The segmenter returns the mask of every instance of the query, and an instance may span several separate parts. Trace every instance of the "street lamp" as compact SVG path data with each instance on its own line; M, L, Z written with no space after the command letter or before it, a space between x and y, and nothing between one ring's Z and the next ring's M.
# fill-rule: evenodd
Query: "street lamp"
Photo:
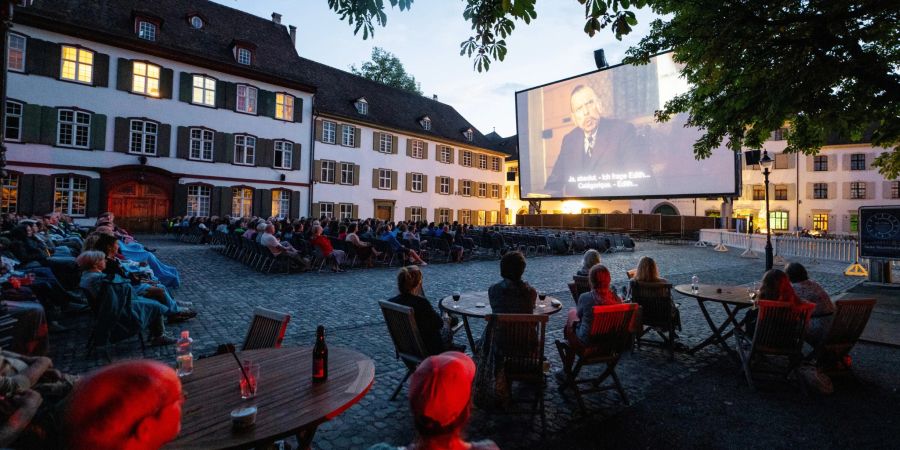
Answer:
M767 271L773 269L773 250L771 240L771 231L769 205L769 181L770 169L774 162L768 155L764 149L762 156L759 161L759 166L764 176L765 194L766 234L765 261Z

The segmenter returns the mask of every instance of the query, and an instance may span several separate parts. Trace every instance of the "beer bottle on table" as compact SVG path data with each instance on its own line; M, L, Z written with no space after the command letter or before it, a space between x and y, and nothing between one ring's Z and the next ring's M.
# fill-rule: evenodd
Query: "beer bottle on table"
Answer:
M328 373L328 351L325 341L324 330L324 326L319 325L317 329L317 334L316 343L313 350L313 365L312 370L313 382L322 382L326 380Z

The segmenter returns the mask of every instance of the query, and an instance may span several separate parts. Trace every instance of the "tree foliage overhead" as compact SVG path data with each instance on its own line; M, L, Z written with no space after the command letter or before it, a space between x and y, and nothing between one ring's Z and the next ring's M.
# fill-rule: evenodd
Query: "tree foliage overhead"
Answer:
M619 39L637 24L635 10L648 7L663 19L653 20L649 34L628 52L625 62L645 63L652 54L673 50L675 60L684 64L683 74L691 84L691 90L667 103L656 117L662 121L678 113L689 113L689 123L705 131L694 147L696 157L705 158L725 141L731 149L759 148L771 132L788 124L787 151L815 155L833 136L854 141L864 139L877 146L893 149L874 160L881 173L891 180L900 176L900 25L900 9L894 1L870 0L575 0L584 6L584 31L591 36L607 28ZM492 61L503 61L507 52L506 40L519 20L527 24L536 19L535 0L464 0L463 18L471 24L472 36L460 43L461 53L472 57L475 70L488 70ZM384 0L328 0L331 7L366 37L374 33L374 25L386 25ZM392 6L409 10L413 0L388 0Z
M411 75L407 73L401 61L393 54L379 47L374 47L371 54L371 61L364 62L358 70L355 65L351 65L350 69L353 74L390 86L401 89L421 95L420 83L416 82L415 78Z

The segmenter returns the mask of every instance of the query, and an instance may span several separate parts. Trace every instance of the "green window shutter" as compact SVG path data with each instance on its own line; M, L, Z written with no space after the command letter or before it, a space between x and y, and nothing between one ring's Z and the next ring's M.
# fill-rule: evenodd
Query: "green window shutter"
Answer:
M224 108L232 111L236 111L236 90L238 85L234 83L227 83L225 91L225 104Z
M231 215L232 211L232 202L233 192L231 187L224 186L226 187L217 187L214 188L220 192L219 198L220 206L220 211L221 215Z
M234 85L225 81L217 80L216 83L216 87L215 104L216 108L226 108L226 95L227 90L234 87Z
M173 93L174 73L173 69L163 68L160 75L160 98L170 99L173 98Z
M224 160L221 162L233 163L234 153L234 135L230 133L224 133Z
M179 100L183 102L191 103L192 95L192 89L193 77L191 73L184 72L180 72L179 89Z
M190 127L178 126L176 132L176 157L182 159L189 159L190 135ZM214 142L214 147L219 147L218 146L218 138ZM218 149L214 148L214 152L218 151ZM216 137L218 137L217 133Z
M38 141L42 144L54 146L57 142L57 131L58 113L56 108L44 106L41 109L40 140Z
M174 215L179 216L184 216L187 212L187 195L188 187L186 184L182 184L178 183L180 184L176 184L174 193L173 198L173 211Z
M113 149L115 152L128 153L129 147L129 136L130 132L129 119L116 116L114 126L114 145Z
M36 175L30 174L24 174L19 177L18 194L18 202L17 213L25 215L29 215L33 214L34 198L34 179Z
M109 83L110 58L109 55L99 53L95 53L94 57L93 80L93 86L107 87Z
M256 143L256 153L254 159L255 166L262 167L272 167L274 159L274 140L259 138Z
M42 109L40 105L30 104L25 104L23 108L23 118L22 141L28 143L36 143L40 142L41 134L41 119Z
M53 209L54 185L52 176L36 175L34 179L34 191L33 204L34 202L33 213L36 215L45 214L51 212Z
M259 108L259 115L264 116L275 118L275 93L265 90L259 89L257 96L257 101Z
M163 157L176 156L171 151L171 125L167 124L160 124L158 132L157 149L157 156Z
M102 114L93 114L91 118L91 143L90 148L97 150L105 150L107 116Z
M229 155L229 145L227 141L231 140L231 145L233 145L233 136L228 133L220 132L215 132L214 136L213 161L220 163L226 163L230 162Z
M301 197L302 193L299 191L291 191L290 198L290 218L298 218L305 214L300 211L301 203Z
M269 218L272 214L272 191L268 189L258 189L256 192L260 200L260 206L259 217L265 218Z
M101 182L100 178L90 178L89 180L87 196L86 215L89 217L97 217L100 213L101 204L100 200Z
M301 123L302 121L303 103L303 99L295 96L294 105L294 111L293 122Z
M132 85L133 61L123 58L117 58L117 84L116 86L117 90L129 92L132 90Z
M291 170L301 170L301 143L293 143L292 158L292 165Z
M34 38L27 38L26 61L26 73L55 78L59 78L61 62L61 48L58 44Z

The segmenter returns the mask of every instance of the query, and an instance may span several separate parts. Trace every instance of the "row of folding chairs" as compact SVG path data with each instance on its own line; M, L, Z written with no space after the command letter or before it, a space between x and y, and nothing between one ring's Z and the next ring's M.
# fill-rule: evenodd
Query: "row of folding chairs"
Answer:
M216 239L220 239L222 243L221 250L222 254L238 261L260 272L271 273L277 269L286 272L290 271L290 260L285 254L277 256L273 255L269 249L256 242L235 234L231 234L217 233Z

